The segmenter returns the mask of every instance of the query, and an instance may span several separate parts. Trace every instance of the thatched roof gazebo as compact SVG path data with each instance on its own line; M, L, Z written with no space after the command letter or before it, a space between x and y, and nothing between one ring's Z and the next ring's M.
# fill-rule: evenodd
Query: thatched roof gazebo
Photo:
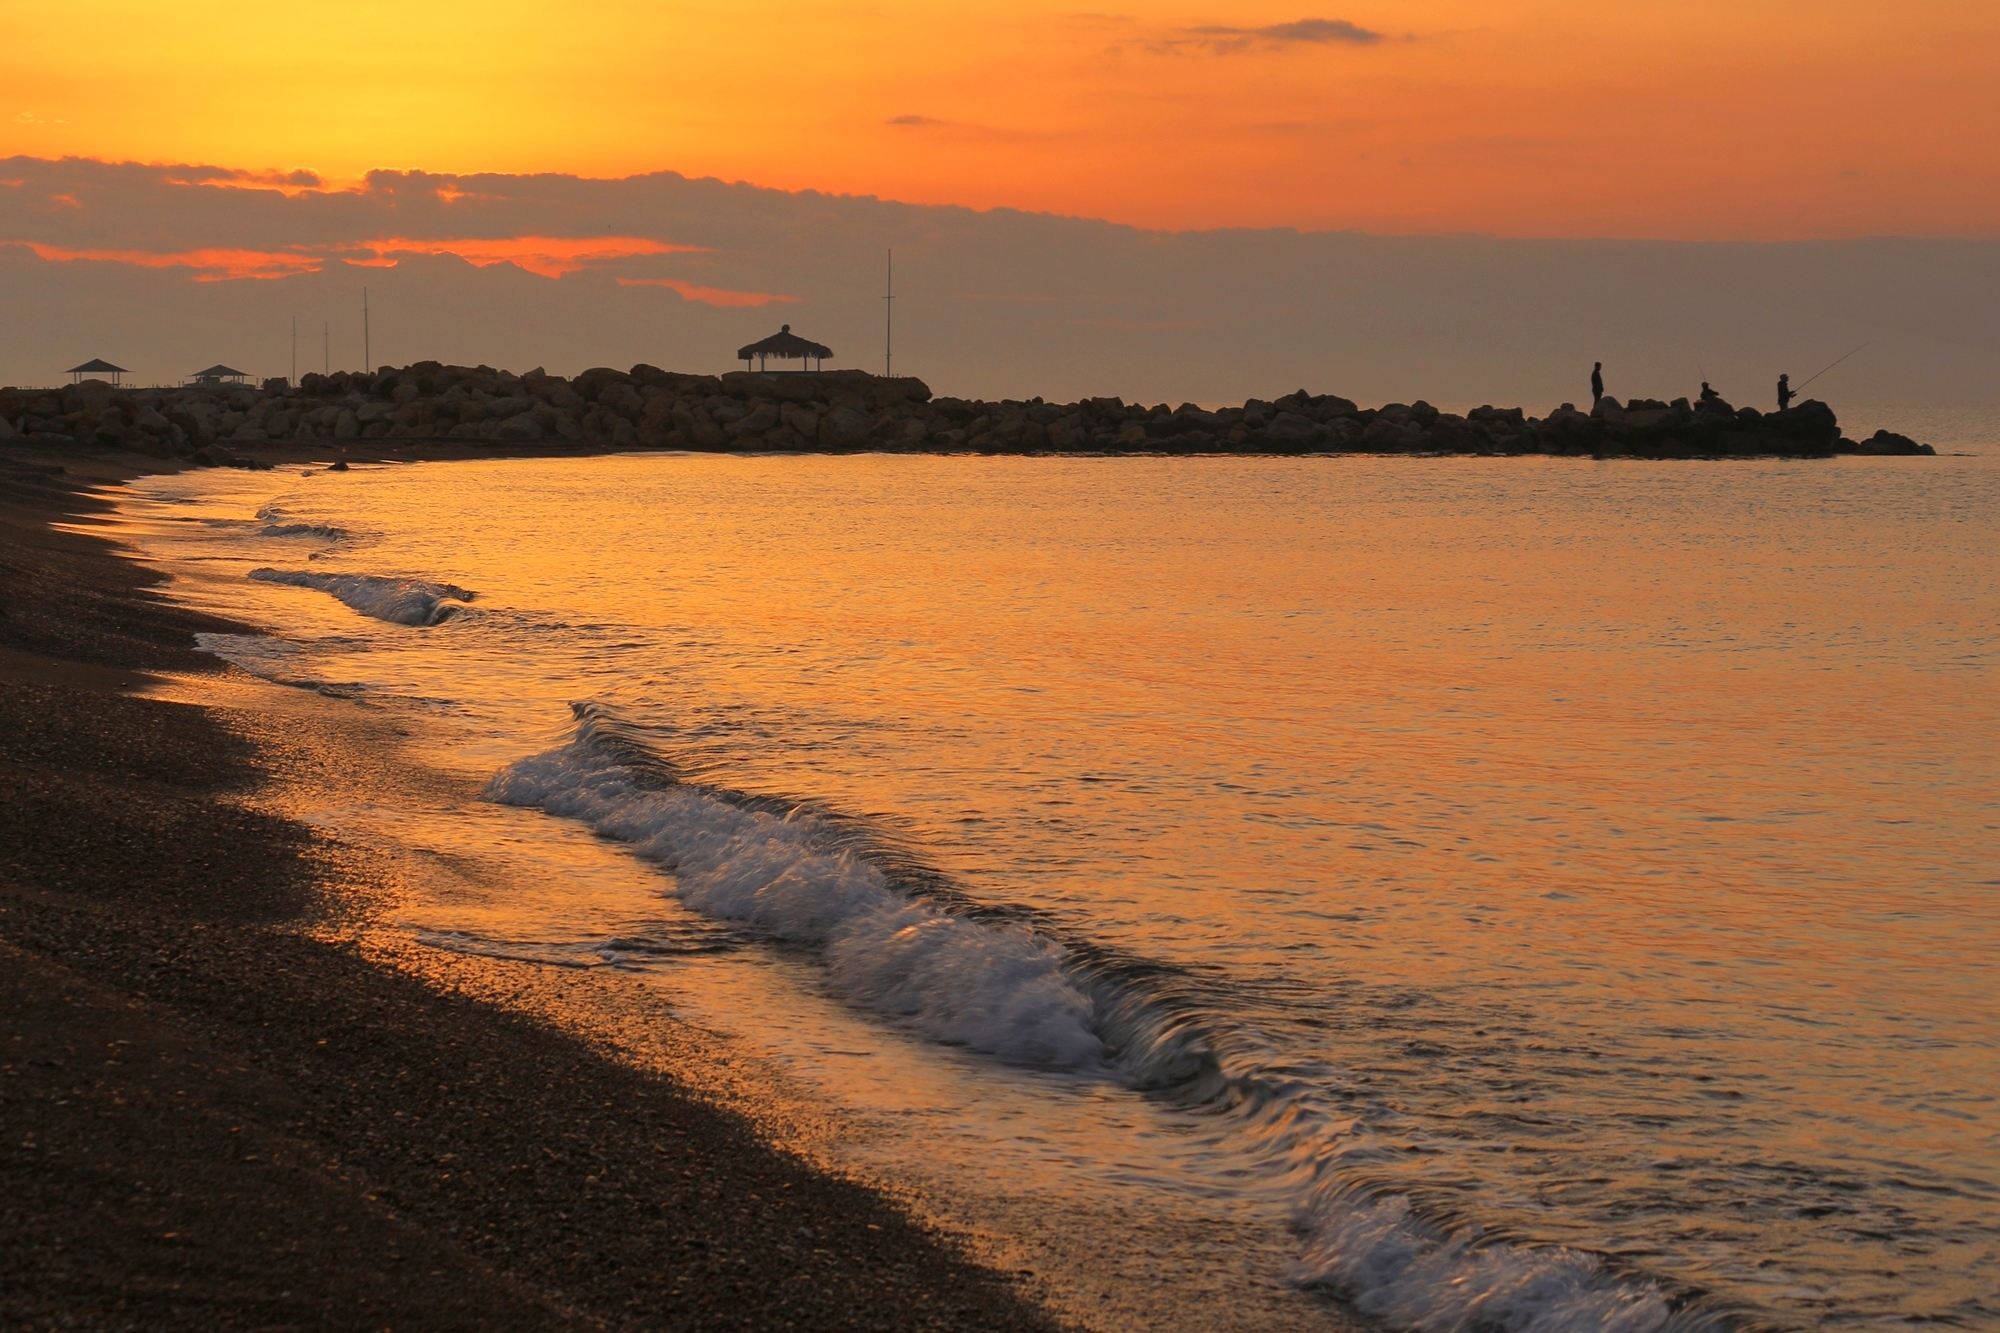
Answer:
M102 359L93 359L66 372L71 376L73 382L79 382L86 376L96 377L107 374L111 376L111 382L115 385L120 383L119 377L128 372L125 368L118 367Z
M249 373L234 369L222 364L218 364L195 373L190 379L194 384L202 386L213 386L227 383L242 384L247 382Z
M767 359L811 361L817 363L833 355L830 348L792 334L789 324L785 324L779 333L739 349L737 356L747 362L755 360L758 364L757 369L761 372Z

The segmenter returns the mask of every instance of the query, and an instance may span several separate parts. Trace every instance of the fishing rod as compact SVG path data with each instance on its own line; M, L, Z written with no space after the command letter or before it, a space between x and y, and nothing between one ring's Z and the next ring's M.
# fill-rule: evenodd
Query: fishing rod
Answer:
M1865 342L1836 360L1796 387L1794 392L1801 391L1808 385L1855 354L1871 344Z

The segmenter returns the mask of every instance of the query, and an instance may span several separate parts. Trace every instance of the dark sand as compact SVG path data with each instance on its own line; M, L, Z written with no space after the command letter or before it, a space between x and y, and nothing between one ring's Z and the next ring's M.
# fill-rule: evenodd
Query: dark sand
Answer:
M672 1079L632 1067L537 1019L432 987L308 929L366 892L366 871L343 880L328 869L367 854L313 855L315 833L245 803L277 761L197 706L125 695L152 671L215 671L190 634L216 625L152 596L150 575L96 539L51 531L49 521L103 507L75 489L82 471L113 479L130 460L64 461L0 450L0 1326L11 1328L444 1328L641 1327L1034 1329L1057 1326L1007 1279L972 1263L877 1192L816 1171Z

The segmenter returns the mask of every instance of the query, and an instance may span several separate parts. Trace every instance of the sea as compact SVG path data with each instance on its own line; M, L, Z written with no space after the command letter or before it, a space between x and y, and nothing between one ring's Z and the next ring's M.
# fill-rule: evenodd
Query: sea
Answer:
M1469 1330L2000 1328L2000 414L1940 414L1906 432L1940 441L1938 458L1715 462L1435 457L615 456L188 472L126 487L114 533L172 576L167 595L264 629L202 642L246 674L398 721L415 761L460 775L478 798L438 805L362 801L311 812L330 832L478 863L479 881L398 909L410 946L656 987L672 1014L737 1046L844 1125L845 1166L1033 1265L1058 1308L1094 1327Z

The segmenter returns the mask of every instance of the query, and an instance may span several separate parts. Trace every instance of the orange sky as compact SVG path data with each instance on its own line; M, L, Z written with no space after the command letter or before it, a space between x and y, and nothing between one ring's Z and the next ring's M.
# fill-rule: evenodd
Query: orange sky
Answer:
M0 10L0 154L202 162L356 177L372 167L619 175L658 170L927 202L1049 210L1170 228L1240 225L1522 235L1717 238L2000 234L2000 7L1989 0L1734 0L1673 5L1370 0L1336 7L1141 2L1117 14L1080 14L1047 0L798 4L584 0L562 6L455 0L202 0L12 0Z

